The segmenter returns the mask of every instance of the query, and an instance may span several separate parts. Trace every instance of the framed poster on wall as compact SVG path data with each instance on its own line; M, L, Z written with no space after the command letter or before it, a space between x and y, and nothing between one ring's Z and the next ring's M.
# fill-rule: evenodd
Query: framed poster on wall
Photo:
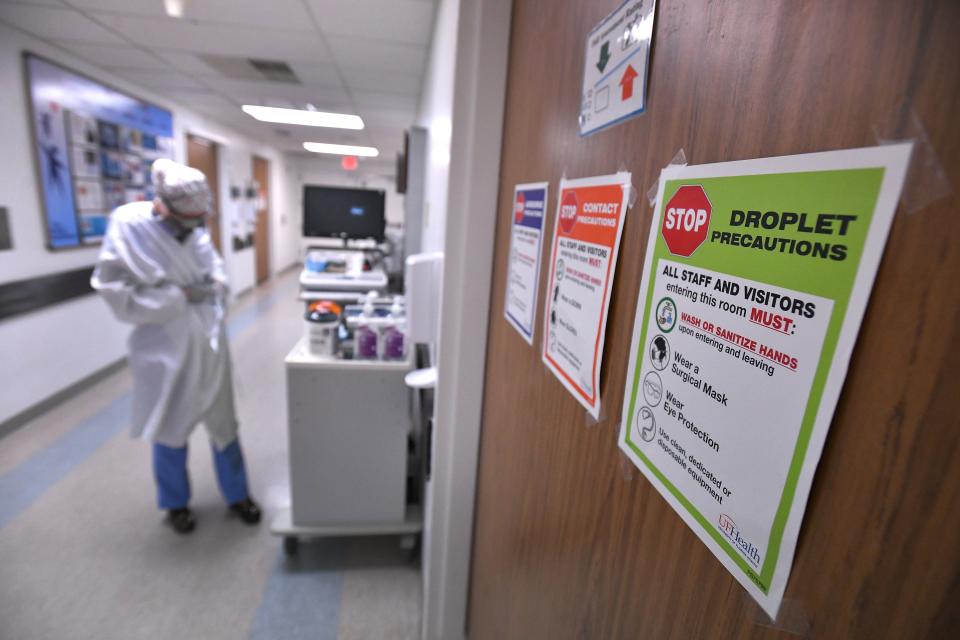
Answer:
M119 205L135 200L148 200L154 197L149 168L154 159L173 156L173 112L114 89L34 54L24 53L24 61L29 96L31 124L48 245L49 249L62 249L98 243L105 232L110 212Z

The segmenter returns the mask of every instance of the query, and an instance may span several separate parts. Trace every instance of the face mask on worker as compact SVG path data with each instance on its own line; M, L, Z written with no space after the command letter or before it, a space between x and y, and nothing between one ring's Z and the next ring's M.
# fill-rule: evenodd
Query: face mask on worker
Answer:
M207 212L203 211L190 213L185 213L177 210L169 203L161 199L169 214L168 220L183 230L192 230L199 227L204 226L207 215Z

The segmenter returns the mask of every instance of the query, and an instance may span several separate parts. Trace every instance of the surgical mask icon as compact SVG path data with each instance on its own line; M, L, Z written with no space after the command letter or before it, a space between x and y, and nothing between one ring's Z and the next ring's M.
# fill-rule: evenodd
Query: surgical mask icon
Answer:
M668 342L663 335L657 335L652 340L649 347L649 355L652 365L656 370L661 371L666 368L670 358L670 347Z

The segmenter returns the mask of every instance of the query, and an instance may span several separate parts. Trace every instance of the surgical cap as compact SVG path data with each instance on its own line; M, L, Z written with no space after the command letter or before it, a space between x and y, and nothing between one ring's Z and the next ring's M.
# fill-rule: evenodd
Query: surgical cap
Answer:
M199 170L180 164L168 159L157 159L152 166L152 180L158 197L171 209L174 214L188 215L201 213L206 214L211 210L211 194L204 174Z

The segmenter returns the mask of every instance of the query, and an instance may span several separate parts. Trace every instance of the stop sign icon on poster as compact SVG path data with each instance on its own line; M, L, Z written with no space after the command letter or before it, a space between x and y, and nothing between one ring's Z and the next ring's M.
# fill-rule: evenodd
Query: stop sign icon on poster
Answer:
M679 188L666 205L662 223L661 232L669 250L672 254L685 257L691 256L706 239L710 221L712 207L701 185L687 185Z
M576 223L577 215L578 203L575 191L571 190L565 192L562 198L560 209L560 227L565 234L569 234Z

